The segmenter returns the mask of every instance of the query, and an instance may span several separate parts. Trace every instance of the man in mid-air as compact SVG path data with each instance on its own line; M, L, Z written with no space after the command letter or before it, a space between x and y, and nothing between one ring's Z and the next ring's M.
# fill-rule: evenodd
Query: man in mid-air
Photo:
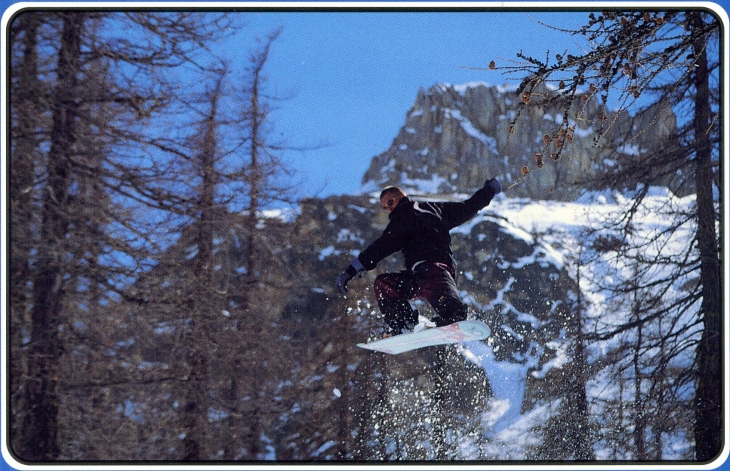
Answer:
M495 195L501 193L501 184L492 177L473 196L462 202L424 202L410 199L400 187L385 188L380 194L380 204L389 214L389 223L381 236L366 248L337 278L338 290L343 294L347 294L347 283L359 273L374 269L381 260L398 251L403 252L406 270L396 273L385 273L378 276L374 283L374 292L387 325L386 336L396 335L410 331L418 322L418 312L411 307L409 300L421 298L429 302L437 314L432 320L437 326L443 326L466 319L467 307L459 295L456 287L454 262L449 231L471 219L483 208L490 204Z

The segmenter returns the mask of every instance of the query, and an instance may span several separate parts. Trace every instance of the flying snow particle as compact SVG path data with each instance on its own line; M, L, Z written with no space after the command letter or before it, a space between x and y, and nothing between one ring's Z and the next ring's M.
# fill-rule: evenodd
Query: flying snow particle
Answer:
M339 389L337 388L335 388L333 389L333 393L337 398L341 397L341 393Z

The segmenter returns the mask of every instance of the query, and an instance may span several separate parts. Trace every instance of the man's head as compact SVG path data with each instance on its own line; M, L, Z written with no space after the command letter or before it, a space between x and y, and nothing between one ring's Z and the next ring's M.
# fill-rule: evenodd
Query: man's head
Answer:
M393 186L395 187L389 187L383 190L380 195L380 202L382 207L390 214L395 207L397 206L401 199L406 196L405 192L401 188Z

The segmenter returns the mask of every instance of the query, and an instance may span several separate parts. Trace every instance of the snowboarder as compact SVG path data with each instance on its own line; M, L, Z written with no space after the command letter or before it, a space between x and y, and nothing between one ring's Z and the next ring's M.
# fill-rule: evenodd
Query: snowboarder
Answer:
M403 252L406 269L397 273L385 273L375 277L374 292L387 325L386 336L399 334L410 331L418 322L418 312L411 307L409 300L421 298L429 302L437 314L432 320L438 328L467 318L467 307L458 294L455 281L456 274L449 231L471 219L483 208L489 205L494 196L502 191L500 183L492 177L473 196L462 202L427 202L411 200L400 187L388 187L381 192L380 199L381 206L389 213L389 223L381 236L359 254L337 278L338 290L343 294L347 294L347 283L359 273L374 269L381 260L398 251Z

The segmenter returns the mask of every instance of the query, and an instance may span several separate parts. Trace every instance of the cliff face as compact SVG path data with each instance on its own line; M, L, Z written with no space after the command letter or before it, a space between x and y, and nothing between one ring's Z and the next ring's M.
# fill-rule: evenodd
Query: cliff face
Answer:
M560 160L552 160L550 156L558 153L556 138L545 144L545 136L552 136L563 121L564 110L547 101L550 91L545 89L523 108L512 133L508 130L519 109L520 100L513 90L475 83L458 86L440 84L419 92L404 124L389 149L374 158L363 178L364 190L371 191L390 185L397 185L416 193L469 193L480 187L486 178L498 177L505 187L517 181L524 166L528 166L532 173L512 189L510 196L568 201L575 198L581 191L572 183L615 170L616 162L640 158L642 153L653 151L675 130L676 120L669 107L653 107L634 119L625 114L601 127L605 133L598 143L593 143L603 110L596 99L580 100L568 112L569 122L574 128L573 134L560 153ZM636 181L622 181L615 184L614 189L631 188ZM544 166L538 170L535 158L536 152L543 155ZM629 133L634 136L630 142L622 142ZM636 132L645 128L650 132Z

